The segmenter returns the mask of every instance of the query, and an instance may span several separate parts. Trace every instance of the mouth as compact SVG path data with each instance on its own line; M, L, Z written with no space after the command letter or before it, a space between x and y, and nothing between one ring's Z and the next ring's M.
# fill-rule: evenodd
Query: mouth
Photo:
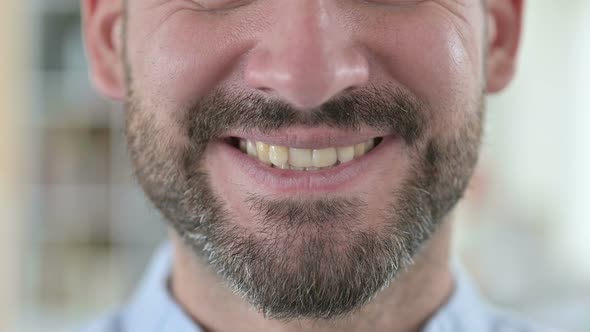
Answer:
M402 171L406 160L403 141L399 135L372 131L343 131L330 128L290 128L276 133L236 132L228 133L211 144L207 167L210 171L214 182L230 191L240 188L251 193L275 194L336 193L366 191L368 187L382 186L385 178Z
M383 142L384 137L374 137L357 143L344 146L312 147L296 147L270 143L262 141L240 137L228 137L223 141L227 144L253 159L268 167L284 170L291 170L299 172L314 172L326 170L338 167L354 161L362 157L370 152Z

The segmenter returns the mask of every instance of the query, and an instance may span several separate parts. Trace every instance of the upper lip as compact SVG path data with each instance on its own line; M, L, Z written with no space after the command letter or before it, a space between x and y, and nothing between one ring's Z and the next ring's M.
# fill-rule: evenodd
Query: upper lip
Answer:
M267 133L263 133L259 131L251 131L241 130L229 132L221 138L223 139L233 137L254 141L264 142L268 144L296 148L309 148L318 149L334 147L344 147L362 143L374 138L387 136L392 134L385 132L381 132L369 129L351 130L345 130L327 127L304 128L302 127L291 127Z

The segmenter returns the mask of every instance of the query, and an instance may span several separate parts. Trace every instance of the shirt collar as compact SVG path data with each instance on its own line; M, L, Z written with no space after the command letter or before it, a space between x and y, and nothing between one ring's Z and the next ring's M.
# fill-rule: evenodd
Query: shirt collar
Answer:
M170 244L166 243L158 248L146 273L133 296L130 303L125 310L123 324L123 331L165 332L203 332L173 299L168 288L168 278L170 273L172 258L172 250ZM478 331L485 331L487 305L483 303L476 289L472 284L467 275L457 262L453 264L455 284L454 292L447 301L428 322L422 332Z

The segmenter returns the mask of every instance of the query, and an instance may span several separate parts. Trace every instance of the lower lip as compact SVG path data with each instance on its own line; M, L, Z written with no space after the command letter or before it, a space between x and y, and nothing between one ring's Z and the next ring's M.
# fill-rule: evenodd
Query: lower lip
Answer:
M397 159L401 154L401 140L396 136L387 136L373 149L361 157L329 169L314 171L305 171L287 170L271 167L244 153L240 150L223 141L218 141L211 151L218 151L221 155L223 164L239 170L246 178L254 182L256 186L262 187L266 191L271 191L277 193L330 192L344 189L366 179L371 173L383 168L383 163L391 162L392 153Z

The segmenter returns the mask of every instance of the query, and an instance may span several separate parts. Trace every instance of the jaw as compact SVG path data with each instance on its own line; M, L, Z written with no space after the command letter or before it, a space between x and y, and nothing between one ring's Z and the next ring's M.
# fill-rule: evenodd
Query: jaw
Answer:
M288 321L270 320L259 312L252 310L251 305L219 281L220 277L201 256L195 254L192 247L181 238L176 231L170 230L174 253L171 280L171 291L174 297L196 322L210 330L235 330L245 326L251 326L253 331L268 330L301 331L314 331L318 329L341 331L351 331L391 328L397 326L396 330L410 331L421 329L430 317L447 301L453 290L453 280L449 265L450 245L453 216L448 215L431 239L425 243L421 250L415 255L413 264L399 274L389 286L381 291L371 301L354 313L342 319L325 320L303 319ZM217 308L224 308L222 318Z

